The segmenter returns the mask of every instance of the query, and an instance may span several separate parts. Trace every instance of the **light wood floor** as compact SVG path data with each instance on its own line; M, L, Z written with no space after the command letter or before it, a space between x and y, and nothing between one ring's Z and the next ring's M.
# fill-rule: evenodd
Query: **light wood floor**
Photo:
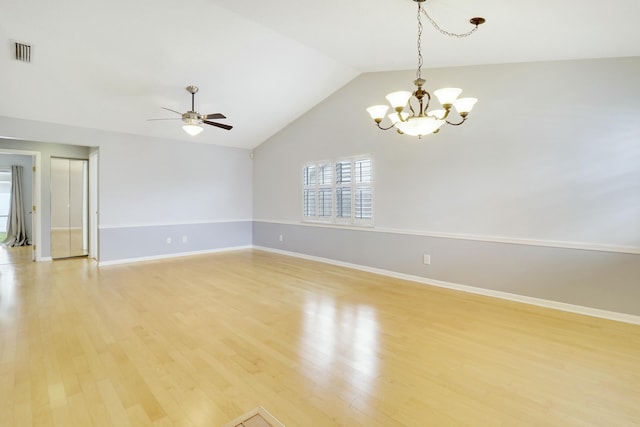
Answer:
M250 250L162 261L97 268L90 259L0 265L0 426L219 426L260 405L288 426L640 426L640 327L436 288L304 260Z
M31 262L34 258L33 253L33 246L11 247L0 245L0 264L15 264ZM2 297L1 293L0 297Z

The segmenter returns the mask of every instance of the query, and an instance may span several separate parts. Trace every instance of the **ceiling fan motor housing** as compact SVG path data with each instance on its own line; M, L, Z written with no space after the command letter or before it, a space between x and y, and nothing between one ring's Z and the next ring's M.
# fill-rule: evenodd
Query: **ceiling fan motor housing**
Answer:
M192 111L187 112L182 114L182 118L183 122L188 123L198 123L200 120L199 114L193 111Z

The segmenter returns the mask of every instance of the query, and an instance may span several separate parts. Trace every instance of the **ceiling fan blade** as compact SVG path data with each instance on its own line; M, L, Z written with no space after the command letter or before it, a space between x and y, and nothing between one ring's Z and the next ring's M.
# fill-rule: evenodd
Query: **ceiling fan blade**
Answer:
M224 119L227 117L220 113L213 113L215 114L211 114L201 115L202 119Z
M227 130L229 130L233 128L234 127L229 125L213 122L207 120L203 120L203 123L217 127Z
M156 118L154 119L145 119L148 121L154 121L171 120L183 120L180 118Z
M162 108L169 111L176 113L182 116L183 113L177 111L169 108L164 107L160 107Z

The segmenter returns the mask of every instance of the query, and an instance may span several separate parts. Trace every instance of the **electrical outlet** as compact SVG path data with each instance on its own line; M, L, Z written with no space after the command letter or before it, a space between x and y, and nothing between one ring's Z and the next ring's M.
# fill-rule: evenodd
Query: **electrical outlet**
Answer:
M430 255L426 254L424 254L423 257L423 263L426 265L430 265L431 263L431 259Z
M283 236L281 233L279 236L279 241L282 242L283 242Z
M172 237L167 237L166 242L168 243L166 244L171 244L172 239L170 238Z
M187 239L188 240L186 235L183 235L182 238L182 243L187 243Z

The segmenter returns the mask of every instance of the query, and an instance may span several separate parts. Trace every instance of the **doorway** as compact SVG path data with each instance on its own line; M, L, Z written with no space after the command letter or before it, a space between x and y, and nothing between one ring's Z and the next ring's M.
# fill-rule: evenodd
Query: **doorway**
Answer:
M0 246L0 264L17 264L28 261L42 261L41 248L41 236L40 197L40 177L41 153L37 151L30 151L0 147L0 163L9 171L11 165L19 165L23 166L25 172L23 176L24 180L23 192L25 204L25 214L27 230L28 235L31 246L15 247ZM2 220L7 219L3 217Z

